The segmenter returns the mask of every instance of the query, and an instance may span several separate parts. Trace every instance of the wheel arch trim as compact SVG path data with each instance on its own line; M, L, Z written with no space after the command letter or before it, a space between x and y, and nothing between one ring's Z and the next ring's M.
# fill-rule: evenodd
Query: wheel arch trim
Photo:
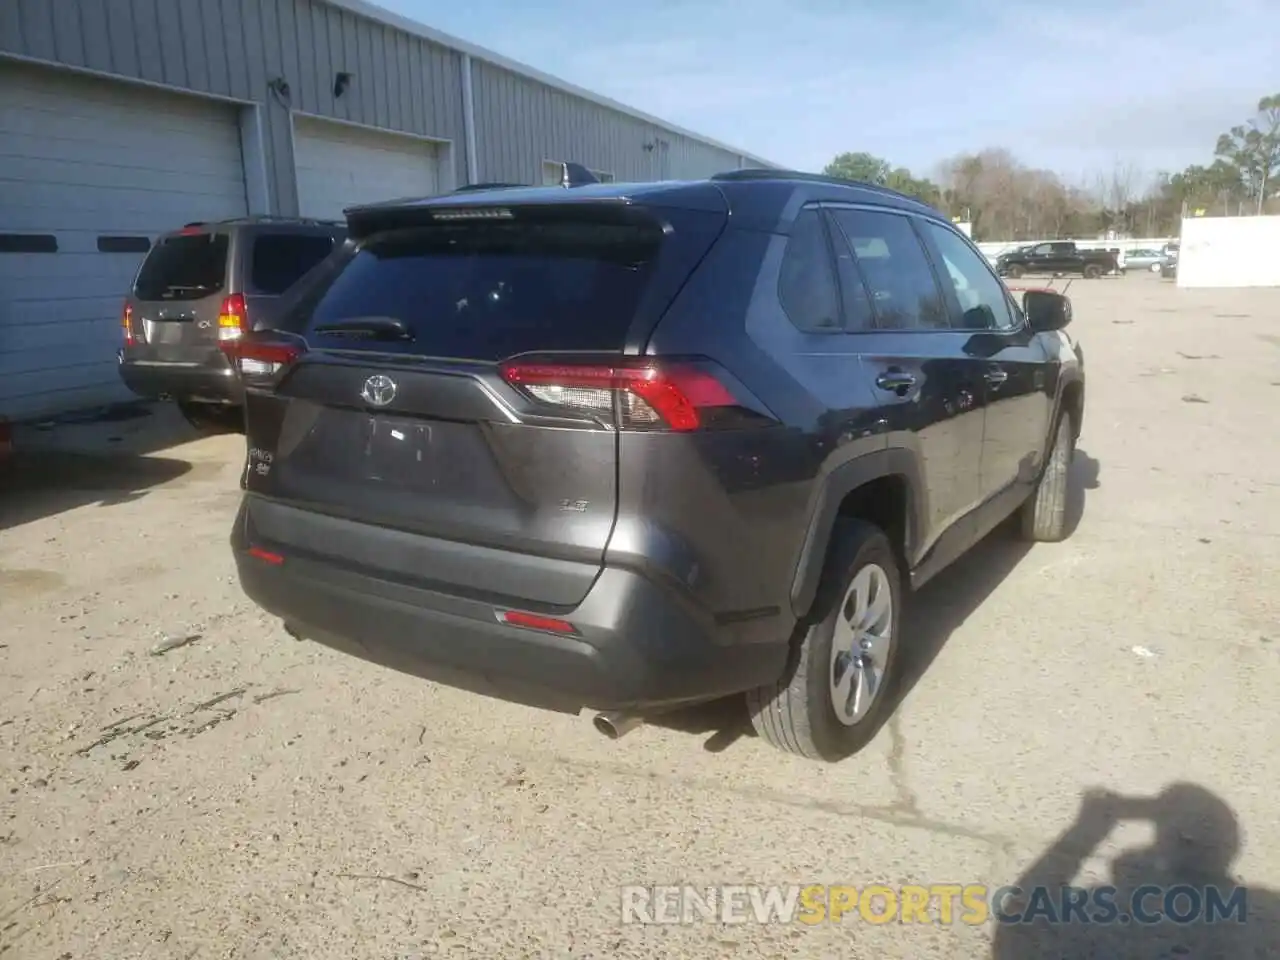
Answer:
M916 456L907 448L895 447L864 454L837 466L820 479L795 567L790 596L792 611L797 618L806 617L814 601L841 505L850 493L872 481L893 476L903 477L906 487L906 516L904 520L904 542L901 546L908 565L912 564L921 526L921 471ZM904 570L902 575L909 576L909 570Z

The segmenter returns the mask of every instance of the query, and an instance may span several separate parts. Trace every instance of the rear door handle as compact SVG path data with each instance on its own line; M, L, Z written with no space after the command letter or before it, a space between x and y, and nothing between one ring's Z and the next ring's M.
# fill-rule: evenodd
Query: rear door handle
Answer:
M1007 372L997 369L986 371L985 379L988 384L994 387L999 386L1006 382L1008 378Z
M883 390L894 392L901 395L916 384L916 377L905 371L894 369L890 369L879 374L876 378L876 385Z

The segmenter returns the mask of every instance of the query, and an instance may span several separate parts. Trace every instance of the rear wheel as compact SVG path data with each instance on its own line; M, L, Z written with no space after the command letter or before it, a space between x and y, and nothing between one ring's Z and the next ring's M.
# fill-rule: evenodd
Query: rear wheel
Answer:
M1065 415L1059 417L1048 461L1034 492L1023 505L1020 516L1021 535L1027 540L1045 542L1059 542L1067 537L1067 511L1069 484L1069 471L1074 447L1071 420Z
M760 737L779 749L814 759L835 762L858 752L873 738L892 705L891 691L897 676L901 578L896 557L887 536L876 526L860 520L841 521L833 535L833 544L814 606L814 614L821 617L806 630L793 664L777 683L748 692L747 700L754 727Z
M243 410L239 407L217 404L186 401L177 401L177 407L182 415L192 427L204 434L214 434L240 432L244 429Z
M1089 264L1084 267L1083 272L1084 279L1096 279L1101 277L1103 272L1102 267L1096 264Z

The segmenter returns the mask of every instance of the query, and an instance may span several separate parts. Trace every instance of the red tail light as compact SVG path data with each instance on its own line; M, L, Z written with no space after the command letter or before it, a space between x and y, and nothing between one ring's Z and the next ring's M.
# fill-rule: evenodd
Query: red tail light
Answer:
M220 346L223 352L227 355L242 377L253 378L273 377L297 360L303 352L302 345L289 342L273 341L255 341L250 339L225 341Z
M509 625L548 632L563 634L577 634L577 630L572 623L558 618L549 617L513 610L507 610L501 613L501 620Z
M218 340L225 341L240 339L249 328L245 298L242 294L233 294L224 299L218 316Z
M132 323L133 313L131 305L126 303L123 308L121 321L123 341L125 346L131 346L136 343L136 339L132 329Z
M501 375L505 381L540 402L615 419L618 427L655 428L686 432L706 426L707 418L713 411L740 408L740 402L728 388L712 374L691 364L664 364L644 358L634 363L611 365L591 365L512 361L501 365Z

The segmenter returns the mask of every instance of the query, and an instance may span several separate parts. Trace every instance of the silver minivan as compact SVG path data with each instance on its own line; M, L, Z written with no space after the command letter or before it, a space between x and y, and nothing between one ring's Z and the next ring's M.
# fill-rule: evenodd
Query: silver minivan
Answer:
M221 347L247 331L270 326L283 295L341 245L347 233L345 224L322 221L257 217L211 223L193 223L160 237L143 260L123 307L119 371L124 382L135 394L151 400L174 400L185 417L197 427L239 426L243 391L233 367Z

